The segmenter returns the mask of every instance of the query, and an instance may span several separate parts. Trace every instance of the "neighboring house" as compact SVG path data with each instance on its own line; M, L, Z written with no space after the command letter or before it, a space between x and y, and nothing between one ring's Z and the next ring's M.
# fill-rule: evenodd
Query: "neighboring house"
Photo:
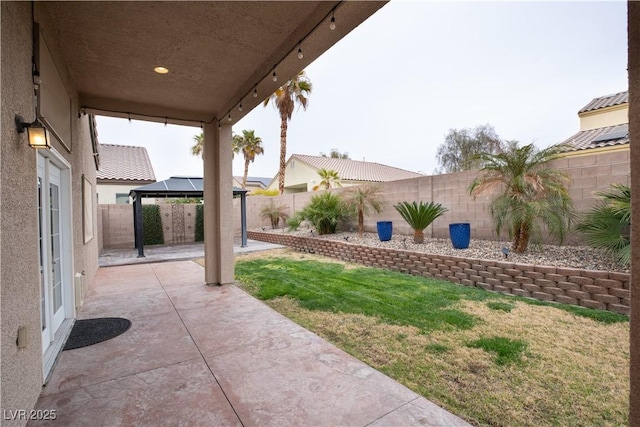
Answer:
M594 153L594 149L599 152L623 150L629 150L629 114L628 91L596 98L579 110L578 115L580 119L580 131L563 142L570 147L566 155L571 156Z
M263 189L267 188L272 179L268 177L255 177L247 176L246 189L250 192L254 190ZM233 186L235 187L242 188L243 176L233 176Z
M319 183L321 179L318 174L319 169L335 170L341 179L341 183L343 187L375 182L384 182L421 177L421 174L377 163L327 157L295 154L290 157L285 166L285 193L291 193L312 191ZM271 180L268 189L278 189L278 174Z
M104 144L98 144L99 168L96 174L98 199L98 204L130 204L129 192L135 188L156 182L155 174L145 147ZM152 199L145 199L145 203L155 203Z

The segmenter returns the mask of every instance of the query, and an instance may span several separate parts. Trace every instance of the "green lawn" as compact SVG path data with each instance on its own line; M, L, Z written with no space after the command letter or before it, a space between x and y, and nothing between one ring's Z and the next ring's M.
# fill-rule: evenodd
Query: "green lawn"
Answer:
M475 425L577 425L623 425L628 423L628 318L617 314L572 307L551 305L460 286L441 281L370 268L363 268L313 256L279 252L277 256L237 257L236 262L236 277L243 288L290 318Z

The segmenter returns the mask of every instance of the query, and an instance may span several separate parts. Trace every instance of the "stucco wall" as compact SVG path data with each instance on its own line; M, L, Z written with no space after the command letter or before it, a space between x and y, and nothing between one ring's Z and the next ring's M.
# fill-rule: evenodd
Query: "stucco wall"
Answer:
M477 170L457 173L429 176L377 184L381 188L385 204L381 213L377 214L373 213L365 218L365 230L375 232L377 221L388 220L393 222L394 233L412 235L412 231L392 206L400 201L436 201L450 210L425 230L425 236L432 237L448 238L448 224L458 222L470 222L472 231L472 238L497 239L490 213L490 204L492 196L482 196L474 200L468 193L467 189L470 183L477 175ZM630 164L629 149L612 152L604 152L560 158L554 161L554 166L566 172L570 178L569 189L577 212L584 212L594 205L597 199L594 192L608 189L611 183L620 183L629 184ZM314 193L308 192L271 197L261 196L247 196L247 222L249 230L259 227L271 227L268 219L261 219L259 213L263 206L272 202L288 206L290 215L304 207ZM236 234L240 232L240 200L234 200L234 225ZM580 237L576 234L571 234L565 243L580 243ZM347 189L343 188L329 191L343 192ZM351 226L357 227L354 221Z
M46 13L42 13L36 5L35 10L35 19L39 24L59 74L71 99L71 153L58 143L53 145L57 150L71 166L71 185L73 256L74 261L72 275L80 272L83 276L84 293L86 294L98 268L98 261L97 202L96 167L92 149L89 122L89 116L85 114L79 115L80 107L74 85L65 63L61 60L62 56L60 47L57 42L54 26L49 17ZM93 227L93 238L85 243L83 228L83 180L85 176L92 185L93 190L91 211Z
M0 181L2 188L2 197L0 205L1 255L0 285L1 321L1 397L0 406L3 410L16 409L31 409L38 398L42 382L42 348L39 336L40 318L37 199L36 194L36 152L28 146L25 136L17 134L13 116L18 113L28 120L34 116L33 87L31 80L31 17L30 2L1 2L2 71L1 76L2 102L2 137L0 147ZM29 327L31 341L25 349L18 349L16 345L17 331L20 326Z
M99 204L116 204L116 194L119 193L127 194L134 188L140 187L145 184L128 184L97 184L97 191L98 197L97 199ZM142 204L154 204L156 203L154 198L142 198ZM130 202L131 204L131 198L129 198Z
M2 192L0 207L0 247L1 267L0 274L1 332L1 372L0 407L6 411L32 408L39 395L43 381L43 373L40 310L40 287L38 243L37 152L27 145L26 134L17 134L13 117L18 114L28 121L33 121L35 112L34 95L31 73L32 41L31 2L1 2L2 71L1 75L2 95L2 143L0 147L0 184ZM97 237L84 244L82 221L82 183L84 174L95 187L95 166L91 149L88 116L71 115L72 154L55 141L51 153L56 153L71 166L70 180L71 230L64 230L69 233L73 250L73 262L68 273L71 278L76 272L84 273L85 292L97 271L98 253ZM36 5L36 21L41 23L41 30L47 39L47 44L57 68L71 98L71 111L79 111L77 99L64 64L59 61L60 55L53 36L47 33L48 26L47 16L40 16ZM17 333L19 326L26 326L29 332L26 349L18 349L16 343ZM2 420L3 425L23 425L25 420ZM97 224L97 204L92 211L93 223Z
M593 112L584 113L580 115L580 130L583 131L588 130L621 124L628 123L628 116L629 112L628 103L624 106L618 106L602 111L597 110Z

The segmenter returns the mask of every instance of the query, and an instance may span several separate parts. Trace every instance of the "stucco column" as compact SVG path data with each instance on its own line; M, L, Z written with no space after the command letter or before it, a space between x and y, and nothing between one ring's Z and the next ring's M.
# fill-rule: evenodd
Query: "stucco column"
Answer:
M640 2L628 1L628 62L629 84L629 124L631 168L632 220L632 237L631 294L630 345L630 426L640 426L640 165L640 9Z
M204 238L205 260L205 281L207 285L220 285L234 282L233 239L232 144L232 135L231 126L222 126L218 128L219 123L215 122L205 126L203 154L204 166Z

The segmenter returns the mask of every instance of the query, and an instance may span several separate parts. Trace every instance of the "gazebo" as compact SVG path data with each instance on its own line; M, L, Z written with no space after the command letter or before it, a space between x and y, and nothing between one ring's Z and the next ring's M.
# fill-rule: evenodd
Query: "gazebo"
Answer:
M169 179L139 187L130 191L129 196L133 198L134 230L134 236L135 246L138 251L138 257L144 257L144 246L142 214L142 206L141 202L142 198L148 198L169 197L178 198L182 197L187 198L203 198L203 178L199 177L170 177ZM241 246L246 248L247 244L246 209L246 196L247 190L242 188L232 187L233 192L233 196L240 196L241 202Z

